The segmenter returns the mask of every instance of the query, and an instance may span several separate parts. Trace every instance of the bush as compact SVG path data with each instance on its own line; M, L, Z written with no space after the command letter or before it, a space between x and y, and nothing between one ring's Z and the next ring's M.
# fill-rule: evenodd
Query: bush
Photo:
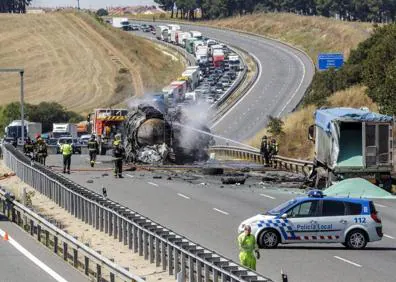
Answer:
M106 9L100 8L102 9L97 10L96 15L100 17L107 16L108 16L108 11Z
M269 120L268 125L268 132L275 137L278 137L284 134L283 129L284 122L279 118L274 117L272 116L268 116Z

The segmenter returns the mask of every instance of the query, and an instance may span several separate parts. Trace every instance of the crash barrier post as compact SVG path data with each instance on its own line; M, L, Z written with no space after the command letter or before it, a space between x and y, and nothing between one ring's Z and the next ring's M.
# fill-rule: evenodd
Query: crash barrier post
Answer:
M214 153L215 157L219 159L236 160L241 160L248 161L254 163L260 164L264 164L264 160L258 149L256 150L252 149L248 149L234 146L213 146L209 148L209 153ZM282 170L290 171L307 175L309 174L313 167L313 162L311 161L302 160L284 157L277 155L273 157L272 164L273 168L277 169Z
M216 281L220 278L224 281L273 281L238 264L227 258L193 242L192 241L125 207L73 182L69 179L39 164L33 164L20 152L7 144L3 146L5 164L12 170L25 182L61 206L71 214L84 221L91 216L99 221L99 229L104 226L104 232L113 237L117 230L123 230L118 235L126 232L128 238L126 241L131 252L138 253L150 262L160 266L171 275L175 275L181 270L190 281ZM99 209L98 217L94 214ZM92 226L96 226L96 223L92 222Z
M52 224L26 207L19 203L11 197L9 193L4 190L0 189L0 209L11 221L20 226L27 231L46 247L51 248L54 253L62 257L64 261L69 263L80 271L84 271L86 275L96 279L96 281L113 281L109 277L116 277L118 281L132 281L141 282L146 281L142 278L133 274L109 260Z

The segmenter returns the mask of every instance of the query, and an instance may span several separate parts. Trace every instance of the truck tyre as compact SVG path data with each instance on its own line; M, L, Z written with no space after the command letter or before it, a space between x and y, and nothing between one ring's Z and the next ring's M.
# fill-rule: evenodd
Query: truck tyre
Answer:
M367 237L363 230L356 229L349 232L346 238L346 242L347 248L353 249L357 250L365 248L365 247L367 244Z

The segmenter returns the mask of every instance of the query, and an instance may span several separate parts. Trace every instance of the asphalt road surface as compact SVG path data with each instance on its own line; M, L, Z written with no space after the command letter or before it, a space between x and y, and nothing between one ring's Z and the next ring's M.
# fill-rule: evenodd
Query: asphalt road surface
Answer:
M168 181L166 173L160 180L152 177L159 174L146 171L124 172L125 179L114 179L111 172L106 173L102 171L82 172L75 171L81 168L88 168L88 157L77 155L72 157L72 174L68 177L82 185L99 193L103 184L107 189L108 197L181 234L206 247L214 250L238 262L238 251L236 242L237 228L242 220L275 207L275 206L299 195L299 189L284 189L259 184L260 179L249 178L246 184L240 186L230 185L222 186L219 178L199 175L192 173L180 173ZM284 245L272 250L261 250L262 257L257 263L257 271L279 282L281 269L288 274L290 281L394 281L394 270L396 266L396 201L382 200L375 202L382 217L385 236L382 241L370 243L365 250L357 251L346 250L341 244L304 244ZM97 168L110 168L109 156L99 156ZM60 156L50 156L47 164L54 165L54 169L60 169ZM93 183L86 182L93 179Z
M194 30L200 31L203 35L223 42L227 44L241 48L253 56L258 62L260 66L258 81L244 97L228 112L225 115L212 125L212 131L216 134L239 142L244 141L252 137L261 129L265 126L269 115L280 117L292 112L301 100L312 79L315 69L310 59L303 53L291 47L276 41L271 40L256 36L216 29L208 27L181 25L182 29L187 31ZM147 37L149 33L140 32L134 32L138 35ZM216 140L218 144L221 144L222 140ZM156 26L160 23L155 22Z
M0 214L0 229L8 233L10 237L50 269L48 272L45 271L17 249L9 241L5 241L1 236L0 241L0 282L21 282L30 281L34 282L65 281L90 281L85 276L66 263L59 257L55 255L48 249L43 246L14 224L7 221L4 216Z

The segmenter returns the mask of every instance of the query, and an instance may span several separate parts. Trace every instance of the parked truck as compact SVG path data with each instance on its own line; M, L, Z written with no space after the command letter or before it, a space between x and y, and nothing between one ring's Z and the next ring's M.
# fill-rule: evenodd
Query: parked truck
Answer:
M99 143L99 152L101 155L105 155L107 151L112 147L112 143L116 134L123 134L123 122L128 114L128 110L124 109L115 109L101 108L99 109L95 109L93 113L90 114L89 119L92 120L92 133L96 135Z
M165 40L164 35L165 34L167 36L168 27L166 26L161 26L161 25L156 27L156 37L159 41L160 40L164 41ZM166 30L166 34L165 32Z
M77 126L76 124L68 123L54 123L53 125L52 136L53 138L57 138L57 139L64 136L69 136L75 138L77 138L78 134L77 133Z
M348 178L357 177L364 178L379 185L388 190L391 188L391 174L393 167L393 135L392 131L393 119L392 117L368 111L367 108L356 109L352 108L329 108L327 109L320 109L315 112L315 124L309 127L308 131L310 140L314 141L315 145L314 167L310 177L314 182L316 187L327 187L334 182Z
M22 139L22 124L21 120L14 120L6 127L5 128L5 135L8 140L12 139L17 138L17 143L18 145L22 145L25 143ZM26 138L28 137L32 139L32 140L35 139L36 135L42 133L42 125L41 123L35 122L24 121L24 137Z

